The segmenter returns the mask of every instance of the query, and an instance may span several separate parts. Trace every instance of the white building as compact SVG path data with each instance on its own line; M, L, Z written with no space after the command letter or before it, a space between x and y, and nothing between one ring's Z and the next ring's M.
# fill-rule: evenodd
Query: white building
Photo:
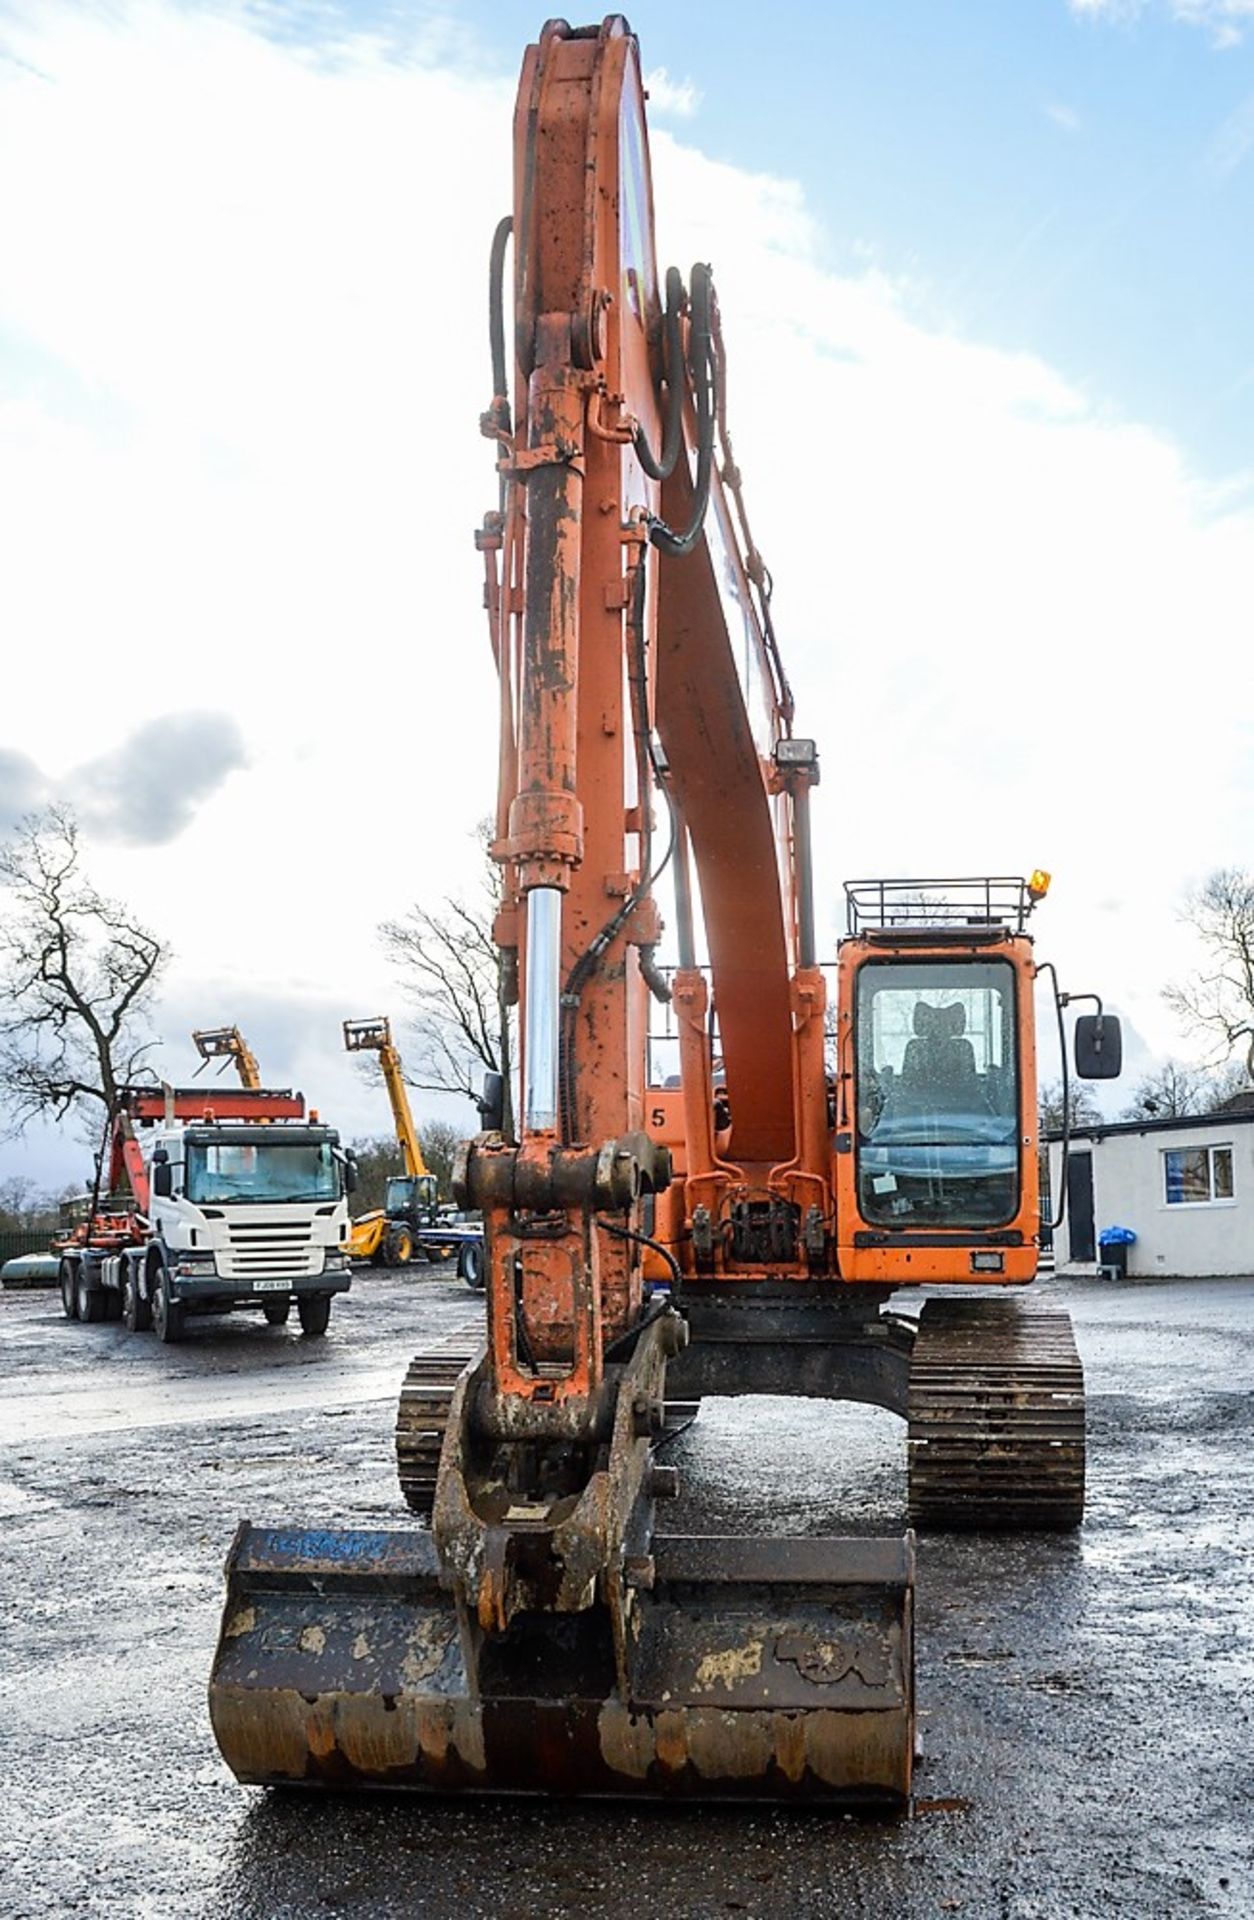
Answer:
M1193 1276L1254 1273L1254 1111L1241 1110L1198 1117L1106 1123L1076 1130L1071 1136L1066 1218L1054 1237L1057 1269L1091 1273L1102 1260L1101 1233L1111 1227L1131 1228L1138 1238L1126 1248L1128 1276ZM1052 1136L1048 1142L1052 1212L1056 1213L1061 1174L1061 1140Z

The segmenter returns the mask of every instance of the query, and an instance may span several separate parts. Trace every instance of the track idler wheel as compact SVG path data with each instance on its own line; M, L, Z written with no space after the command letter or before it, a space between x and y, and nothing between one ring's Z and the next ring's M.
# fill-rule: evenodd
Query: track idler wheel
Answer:
M441 1452L456 1382L481 1352L481 1343L450 1346L413 1357L401 1389L395 1434L398 1479L403 1497L411 1510L429 1519L433 1509Z

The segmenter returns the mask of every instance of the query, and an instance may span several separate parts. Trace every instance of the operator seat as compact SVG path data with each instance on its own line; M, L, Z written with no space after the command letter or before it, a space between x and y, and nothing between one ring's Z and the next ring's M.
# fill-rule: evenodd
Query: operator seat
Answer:
M915 1006L913 1017L914 1037L908 1042L902 1064L902 1083L913 1093L933 1096L974 1089L978 1076L973 1046L964 1036L966 1020L965 1008L960 1002L947 1007L935 1007L921 1000Z

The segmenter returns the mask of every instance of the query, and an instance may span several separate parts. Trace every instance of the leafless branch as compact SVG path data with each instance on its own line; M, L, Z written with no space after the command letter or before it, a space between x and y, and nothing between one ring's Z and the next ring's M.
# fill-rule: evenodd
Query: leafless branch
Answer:
M121 1084L145 1074L144 1056L153 1043L145 1029L155 987L168 955L165 945L123 905L99 893L83 871L77 824L68 809L55 805L23 820L0 850L0 1090L10 1136L41 1115L62 1118L72 1112L111 1107Z
M471 899L447 896L436 911L415 904L403 918L382 924L379 936L403 984L419 1046L409 1082L419 1090L452 1092L476 1099L483 1070L502 1074L506 1088L506 1131L513 1131L508 1088L514 1054L512 1008L507 1004L493 925L500 896L498 870L488 861L482 885Z
M1237 868L1215 870L1186 903L1183 916L1196 932L1206 953L1206 964L1189 977L1165 988L1164 999L1186 1028L1210 1041L1212 1067L1221 1065L1240 1049L1248 1076L1254 1079L1254 876Z

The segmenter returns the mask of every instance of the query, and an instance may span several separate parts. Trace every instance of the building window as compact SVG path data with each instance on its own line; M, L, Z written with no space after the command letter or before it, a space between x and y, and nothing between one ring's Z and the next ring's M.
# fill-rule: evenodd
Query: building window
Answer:
M1168 1205L1225 1202L1234 1200L1232 1145L1193 1147L1167 1150L1163 1152L1165 1199Z

